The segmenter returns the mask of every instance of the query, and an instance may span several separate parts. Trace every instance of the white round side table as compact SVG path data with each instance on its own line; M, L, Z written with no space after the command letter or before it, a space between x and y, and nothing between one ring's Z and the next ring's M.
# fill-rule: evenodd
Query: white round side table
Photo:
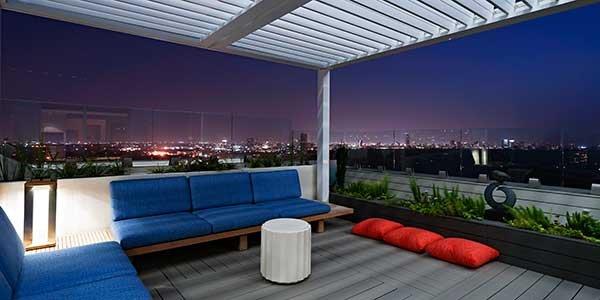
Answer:
M269 220L263 224L261 230L261 273L264 278L275 283L282 283L286 284L299 282L307 278L311 272L311 225L304 220L285 218Z

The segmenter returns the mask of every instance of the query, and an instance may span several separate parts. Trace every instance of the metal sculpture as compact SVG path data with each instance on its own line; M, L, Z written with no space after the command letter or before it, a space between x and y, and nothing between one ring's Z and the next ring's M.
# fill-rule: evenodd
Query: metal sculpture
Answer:
M504 182L510 179L509 175L500 171L492 171L491 178L495 180L487 186L484 192L484 198L486 202L492 209L486 210L486 218L489 219L501 221L508 218L507 207L512 207L516 204L517 198L515 192L507 186L504 186ZM499 191L503 193L506 198L502 201L497 201L493 195L495 191Z

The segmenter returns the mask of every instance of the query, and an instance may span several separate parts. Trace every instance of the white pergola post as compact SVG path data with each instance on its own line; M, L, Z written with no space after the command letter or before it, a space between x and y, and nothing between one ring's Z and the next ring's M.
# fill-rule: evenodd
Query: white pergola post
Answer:
M330 134L330 69L322 69L318 71L318 125L317 148L317 199L324 202L329 202L329 156Z

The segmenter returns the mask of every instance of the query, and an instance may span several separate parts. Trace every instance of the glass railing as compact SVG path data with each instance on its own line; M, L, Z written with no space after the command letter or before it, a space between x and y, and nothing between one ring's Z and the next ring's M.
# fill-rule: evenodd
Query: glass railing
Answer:
M66 104L62 103L1 99L0 104L0 115L2 122L0 129L0 138L12 141L42 141L46 143L109 143L150 142L161 143L194 142L219 143L225 141L236 143L244 143L250 140L260 141L287 142L291 131L291 121L283 118L248 116L229 113L221 113L186 111L175 111L165 110Z
M281 118L241 115L230 113L223 113L188 111L180 111L87 105L8 99L0 99L0 144L3 144L11 157L22 155L29 161L42 159L47 161L84 160L112 160L126 157L136 160L167 160L171 157L200 156L215 156L232 161L243 161L245 154L264 153L273 153L284 156L287 151L298 151L306 149L305 144L301 142L301 132L294 133L290 119ZM44 158L34 158L36 151L32 145L45 145ZM295 138L295 148L288 147Z
M167 160L173 157L217 156L228 161L252 161L254 166L291 165L312 164L316 159L316 130L294 130L290 119L224 113L166 110L67 104L63 103L2 99L0 105L0 141L12 147L5 155L28 157L27 161L60 161L113 160L125 157L134 161ZM578 130L566 128L546 128L542 129L400 129L371 132L345 131L331 130L332 152L330 158L335 159L335 148L342 144L350 147L348 165L365 168L405 171L409 169L417 173L436 174L443 170L450 176L477 178L481 174L489 174L494 170L501 170L509 174L513 181L527 183L530 178L537 178L545 185L559 186L589 189L593 183L600 183L600 130L589 128ZM46 145L44 157L39 158L31 145ZM28 151L18 151L13 148L28 145Z
M349 148L349 165L357 167L401 171L410 170L417 173L436 174L443 170L450 176L478 178L480 174L490 175L493 170L500 170L509 174L514 182L528 183L531 178L535 178L545 185L590 189L592 183L600 183L600 132L593 129L580 130L547 128L549 129L481 129L395 130L372 132L336 132L332 134L334 148L342 144Z

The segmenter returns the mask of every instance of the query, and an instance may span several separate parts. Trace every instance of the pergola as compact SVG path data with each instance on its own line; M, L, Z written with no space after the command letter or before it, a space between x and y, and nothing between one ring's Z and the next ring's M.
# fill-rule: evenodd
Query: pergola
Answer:
M0 8L19 12L206 49L296 66L316 70L318 74L318 143L317 191L319 200L328 201L329 187L330 71L340 67L437 43L598 2L598 0L0 0Z

